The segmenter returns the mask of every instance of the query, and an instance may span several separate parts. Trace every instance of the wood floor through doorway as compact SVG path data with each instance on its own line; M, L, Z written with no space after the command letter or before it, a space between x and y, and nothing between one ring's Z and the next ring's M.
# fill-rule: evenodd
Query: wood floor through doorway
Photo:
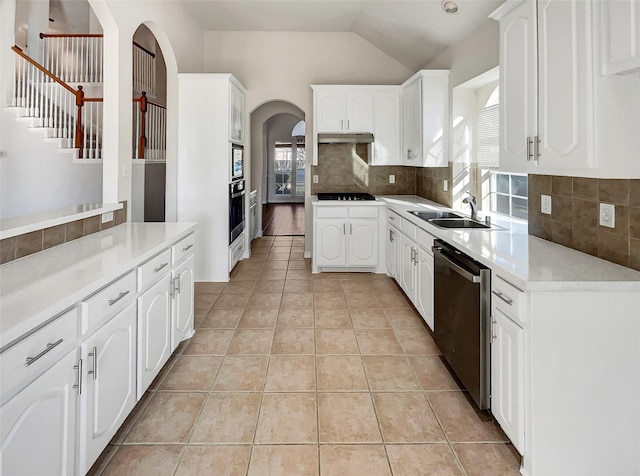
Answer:
M276 236L289 235L304 236L305 232L305 209L303 203L288 203L284 204L269 204L263 205L263 236Z

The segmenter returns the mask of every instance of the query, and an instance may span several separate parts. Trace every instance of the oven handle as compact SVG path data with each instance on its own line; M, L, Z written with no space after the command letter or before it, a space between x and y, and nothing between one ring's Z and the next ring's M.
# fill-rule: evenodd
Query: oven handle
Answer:
M239 197L243 195L245 195L246 191L241 191L243 192L240 192L233 194L230 195L231 198L235 198Z
M433 252L438 254L441 258L445 260L450 268L456 272L469 281L476 283L480 283L481 277L470 272L448 258L443 252L443 248L438 246L433 246L432 249Z

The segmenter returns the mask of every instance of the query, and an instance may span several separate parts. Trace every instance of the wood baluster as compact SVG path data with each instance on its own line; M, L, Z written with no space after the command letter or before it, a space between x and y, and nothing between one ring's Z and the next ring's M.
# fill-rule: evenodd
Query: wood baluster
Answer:
M145 116L147 111L147 102L146 93L144 90L140 98L140 106L141 120L138 156L139 159L145 159L146 134L145 136L146 128L146 120Z
M83 158L84 138L84 134L82 124L82 114L84 103L84 97L83 86L78 86L78 91L75 93L76 97L77 115L75 131L75 142L74 146L79 149L79 158Z

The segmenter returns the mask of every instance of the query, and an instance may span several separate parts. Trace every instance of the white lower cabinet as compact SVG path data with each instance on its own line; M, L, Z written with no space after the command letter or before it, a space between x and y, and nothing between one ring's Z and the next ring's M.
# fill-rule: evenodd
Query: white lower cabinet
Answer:
M173 269L172 274L173 287L172 318L171 351L175 349L182 340L189 337L192 332L194 323L194 278L193 274L194 264L194 256L192 255Z
M380 249L379 245L380 225L378 214L378 207L356 206L342 206L338 207L328 206L314 206L314 234L313 271L318 272L320 268L342 268L346 267L363 268L376 268L381 261L379 257Z
M417 278L415 298L414 302L415 306L431 330L434 331L434 265L432 252L420 246L417 253Z
M173 284L170 274L167 274L138 298L138 353L137 398L141 398L144 393L171 355L171 298L170 294Z
M399 263L400 241L400 233L395 227L389 226L387 232L386 247L387 269L387 275L393 278L397 281L399 280Z
M76 417L79 389L73 388L78 384L82 367L77 358L77 349L74 349L0 408L1 443L1 466L0 473L7 476L62 475L72 475L76 473Z
M524 407L523 403L524 391L524 330L499 309L494 309L492 325L493 330L491 352L491 409L492 413L517 450L522 454L524 450Z
M81 441L85 445L81 468L82 475L89 469L117 431L137 402L136 393L136 305L132 303L86 340L81 347L81 354L85 363L84 377L85 387L83 398Z
M400 264L399 268L400 280L399 284L409 299L413 302L415 301L416 283L416 265L415 258L417 250L417 245L409 238L405 234L400 234Z

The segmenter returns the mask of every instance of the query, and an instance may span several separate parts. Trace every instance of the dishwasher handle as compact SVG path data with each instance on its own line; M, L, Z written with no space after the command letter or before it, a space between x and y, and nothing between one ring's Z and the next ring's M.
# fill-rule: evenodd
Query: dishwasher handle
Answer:
M465 269L458 264L449 259L443 251L443 248L439 246L433 246L432 250L434 253L434 257L436 254L446 261L448 266L453 270L466 279L474 283L480 283L481 279L480 275L476 275L469 271Z

